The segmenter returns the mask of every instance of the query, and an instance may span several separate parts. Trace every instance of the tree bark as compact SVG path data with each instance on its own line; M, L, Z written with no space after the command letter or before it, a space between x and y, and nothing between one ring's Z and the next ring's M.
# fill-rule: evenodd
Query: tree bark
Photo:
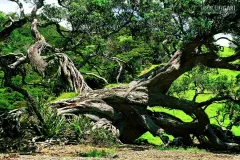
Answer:
M184 145L191 145L193 142L191 135L197 137L200 143L209 144L213 147L218 148L239 149L239 142L233 141L235 142L230 143L223 139L221 140L217 130L212 130L210 126L210 119L202 108L203 107L217 101L227 99L227 97L215 98L209 100L205 102L199 103L192 101L183 100L167 95L167 92L174 81L184 73L190 70L199 64L214 68L216 66L222 68L238 69L238 67L228 63L239 57L239 53L227 58L221 58L217 55L215 50L210 50L209 53L203 54L197 54L195 49L206 43L208 38L198 37L184 47L185 49L176 52L168 63L162 68L158 67L146 74L130 83L129 87L118 87L110 89L96 90L82 93L78 98L64 100L52 103L51 106L58 108L59 114L89 114L96 115L100 118L93 120L97 121L103 118L108 119L111 123L120 133L119 138L124 143L134 143L134 140L147 131L149 131L154 135L158 135L161 137L162 130L176 137L182 137ZM181 110L187 114L196 118L191 122L183 122L178 118L165 113L153 113L147 110L147 106L160 106L172 109ZM207 136L208 140L202 138ZM207 39L205 41L201 39ZM225 135L228 139L229 137Z

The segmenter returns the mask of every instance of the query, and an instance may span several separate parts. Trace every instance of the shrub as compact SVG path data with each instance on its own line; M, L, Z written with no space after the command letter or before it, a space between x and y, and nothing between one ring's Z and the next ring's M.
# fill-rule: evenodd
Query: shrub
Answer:
M8 127L7 129L9 132L5 132L4 136L9 136L9 133L16 133L17 135L13 134L11 137L13 138L17 138L21 141L24 140L30 140L34 137L39 136L42 138L37 141L42 140L51 139L58 140L66 142L83 143L91 143L97 145L116 145L117 139L113 136L111 132L105 129L99 128L93 129L93 122L89 118L82 116L73 116L67 117L58 115L57 109L47 106L39 102L37 108L41 114L45 124L41 124L37 117L28 110L25 110L21 113L20 118L15 121L15 117L13 123L11 123L8 120L4 126ZM0 104L8 105L5 101L0 101ZM0 122L0 127L1 127L1 120ZM16 126L13 124L19 124ZM0 129L1 134L1 128Z
M73 133L75 137L78 142L83 142L87 135L87 134L91 132L92 125L90 119L82 116L74 116L70 121L69 126L72 133L73 131Z
M11 109L12 109L12 105L7 102L9 101L1 99L0 100L0 110Z
M103 128L99 128L92 130L92 131L90 135L91 141L94 145L107 146L113 146L117 144L118 144L117 138L108 130Z
M39 104L39 109L41 114L42 112L42 116L44 120L44 124L42 125L41 132L45 138L61 138L65 133L66 128L67 130L67 124L65 118L65 117L58 115L57 110L49 107L42 104Z

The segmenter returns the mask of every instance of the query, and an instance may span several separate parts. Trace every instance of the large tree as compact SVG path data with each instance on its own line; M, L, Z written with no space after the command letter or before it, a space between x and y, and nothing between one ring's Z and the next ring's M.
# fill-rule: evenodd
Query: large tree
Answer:
M23 64L30 63L34 70L47 80L53 71L58 71L58 77L64 89L79 92L79 96L74 98L55 102L48 105L58 109L59 114L82 114L93 120L98 127L106 127L116 134L123 143L132 143L140 136L147 131L159 136L165 141L162 135L163 131L175 137L182 137L184 145L193 145L193 136L204 146L226 149L239 149L240 145L239 138L218 127L211 124L208 116L205 111L205 107L217 101L231 102L237 106L239 102L238 95L231 93L216 94L216 96L206 101L198 103L194 100L189 100L177 98L170 94L169 90L175 80L182 75L200 65L210 68L218 68L234 70L239 70L239 64L233 62L239 59L240 55L238 48L240 11L239 2L190 0L174 1L115 1L102 0L98 1L72 0L58 0L59 7L44 5L44 0L33 0L35 5L30 16L24 14L21 2L17 0L11 0L18 4L21 10L20 18L16 20L9 19L10 25L5 27L0 33L0 40L4 41L13 31L27 23L31 23L31 30L34 41L25 54L13 54L1 55L0 66L4 73L4 85L23 94L40 121L44 123L41 113L37 110L35 100L25 89L14 84L12 80L17 74L23 76ZM118 34L122 31L149 45L156 52L151 56L167 55L170 60L165 65L161 65L130 82L127 87L118 87L107 89L92 90L88 87L79 71L67 55L59 52L72 51L83 58L79 67L104 59L117 62L120 66L117 78L122 70L122 64L127 63L114 55L117 54L105 52L104 47ZM38 18L47 21L45 25L52 24L56 25L56 29L63 38L63 46L60 45L58 49L48 44L38 29L39 23ZM218 54L220 47L216 45L214 36L219 33L225 33L234 35L235 53L227 57L222 57ZM157 106L180 110L194 119L190 122L185 122L177 117L164 113L153 113L146 108ZM93 43L95 49L92 53L84 54L80 52L80 47ZM61 28L58 23L61 18L69 23L70 29ZM43 7L41 17L37 17L37 11ZM42 50L53 54L41 56ZM228 10L223 10L227 6L235 6ZM233 122L231 127L238 122Z

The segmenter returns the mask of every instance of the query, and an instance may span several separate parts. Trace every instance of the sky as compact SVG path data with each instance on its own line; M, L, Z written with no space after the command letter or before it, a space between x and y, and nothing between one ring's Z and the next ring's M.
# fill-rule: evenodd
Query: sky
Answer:
M12 2L8 0L0 0L0 11L2 11L6 13L13 12L19 12L19 10L18 5L14 2ZM20 0L23 4L25 12L26 13L30 13L33 7L31 4L27 4L22 0ZM45 3L50 4L56 4L57 2L57 0L45 0Z
M0 11L2 11L6 13L13 12L19 12L19 8L17 4L14 2L13 2L6 0L0 0ZM31 8L30 6L25 4L26 3L22 3L24 4L24 8L26 13L30 13L31 12Z
M2 11L6 13L13 12L19 12L19 10L18 5L14 2L13 2L6 0L0 0L0 11ZM229 46L229 41L225 39L223 39L218 41L217 40L217 44L224 46ZM23 2L25 13L30 13L32 8L32 6ZM214 38L216 39L222 36L226 37L230 39L232 39L232 36L230 35L222 34L218 34L217 36L216 34ZM45 0L45 2L49 4L56 3L56 0ZM62 24L64 25L65 23L63 22Z
M225 37L231 40L232 40L232 36L229 34L225 34L221 33L216 35L215 34L214 38L217 39L221 37ZM223 46L229 46L229 41L225 39L221 39L217 41L217 44Z

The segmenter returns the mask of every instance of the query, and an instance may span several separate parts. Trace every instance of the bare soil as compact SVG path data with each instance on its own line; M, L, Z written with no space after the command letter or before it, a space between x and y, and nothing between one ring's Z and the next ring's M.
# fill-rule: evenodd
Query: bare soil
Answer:
M240 160L240 154L226 154L206 152L182 151L175 151L167 150L165 151L157 150L150 146L141 146L125 145L110 149L108 148L95 147L83 145L68 145L66 146L53 146L45 148L39 148L39 151L36 153L18 153L4 154L0 154L0 160L58 160L71 160L94 159L114 159L127 160L125 159L134 160L147 160L145 159L154 160L193 160ZM95 149L100 151L105 150L110 150L114 153L109 153L106 157L102 158L86 157L81 157L82 154L93 151Z

